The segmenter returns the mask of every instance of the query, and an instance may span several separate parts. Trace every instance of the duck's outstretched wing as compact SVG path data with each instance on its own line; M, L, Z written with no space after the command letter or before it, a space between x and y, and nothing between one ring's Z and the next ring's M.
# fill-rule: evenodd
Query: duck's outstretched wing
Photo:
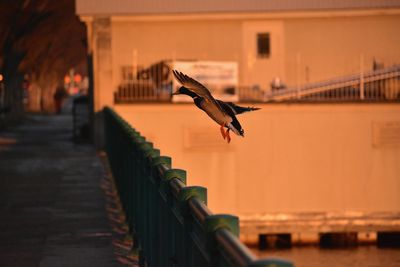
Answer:
M239 106L231 102L224 102L220 100L216 100L223 108L228 114L232 115L236 115L241 114L245 112L256 111L254 110L258 110L261 108L251 107L245 107Z
M185 87L196 94L200 97L202 97L205 101L211 105L215 105L221 112L224 112L224 110L221 106L219 102L217 102L208 89L203 85L199 82L192 78L182 73L175 70L173 70L173 73L176 79Z
M182 73L175 70L173 70L173 73L176 79L184 86L188 89L201 97L213 102L215 100L208 89L203 85L199 82L188 76Z

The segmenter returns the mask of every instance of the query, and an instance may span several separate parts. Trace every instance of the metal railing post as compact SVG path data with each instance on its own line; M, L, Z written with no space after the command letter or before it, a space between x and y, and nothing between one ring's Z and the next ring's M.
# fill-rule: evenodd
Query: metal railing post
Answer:
M192 241L191 237L191 233L193 230L193 219L190 208L189 204L189 200L193 198L197 198L205 204L207 200L207 189L203 187L197 186L189 186L181 189L178 196L179 210L181 217L182 215L183 222L180 235L181 237L180 247L178 247L178 261L181 266L186 266L188 267L193 266L195 256L194 249L195 251L195 246Z
M360 56L360 99L363 100L364 100L364 93L365 95L364 88L364 56L362 53Z

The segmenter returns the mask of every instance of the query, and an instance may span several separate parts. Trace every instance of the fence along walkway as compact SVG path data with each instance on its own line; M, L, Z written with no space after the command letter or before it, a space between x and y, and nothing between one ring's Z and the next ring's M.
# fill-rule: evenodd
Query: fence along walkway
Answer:
M271 258L267 259L259 259L245 246L238 240L239 230L238 216L214 214L206 207L207 197L206 188L198 186L186 186L186 172L178 169L171 169L171 158L160 155L160 151L157 149L111 109L105 107L106 150L121 201L134 242L134 250L139 252L139 265L166 267L171 266L189 267L194 266L239 266L258 267L269 266L282 267L293 266L290 262L284 260Z

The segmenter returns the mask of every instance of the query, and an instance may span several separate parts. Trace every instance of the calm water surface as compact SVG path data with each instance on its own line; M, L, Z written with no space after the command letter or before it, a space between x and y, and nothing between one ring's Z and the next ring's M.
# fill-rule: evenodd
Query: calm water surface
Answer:
M321 249L317 247L299 247L286 250L272 250L262 251L252 250L258 255L264 257L279 257L288 259L294 262L296 267L342 267L350 266L355 267L359 266L366 267L400 267L400 249L379 249L375 246L360 246L360 247L349 249Z

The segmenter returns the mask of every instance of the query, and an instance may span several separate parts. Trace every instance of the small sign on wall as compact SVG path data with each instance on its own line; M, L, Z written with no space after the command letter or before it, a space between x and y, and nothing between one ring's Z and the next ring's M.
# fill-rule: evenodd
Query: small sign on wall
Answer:
M184 148L190 150L213 151L223 151L232 149L232 144L228 145L225 140L224 141L219 132L218 128L198 127L185 127L184 132Z
M238 101L238 66L236 62L226 61L173 61L171 64L172 69L177 70L200 82L210 90L212 95L217 99L225 101ZM193 100L189 97L184 95L173 95L173 102L190 102ZM173 78L173 91L176 91L181 85Z
M374 148L383 148L400 147L400 121L390 121L386 122L373 122L372 125L372 144Z

